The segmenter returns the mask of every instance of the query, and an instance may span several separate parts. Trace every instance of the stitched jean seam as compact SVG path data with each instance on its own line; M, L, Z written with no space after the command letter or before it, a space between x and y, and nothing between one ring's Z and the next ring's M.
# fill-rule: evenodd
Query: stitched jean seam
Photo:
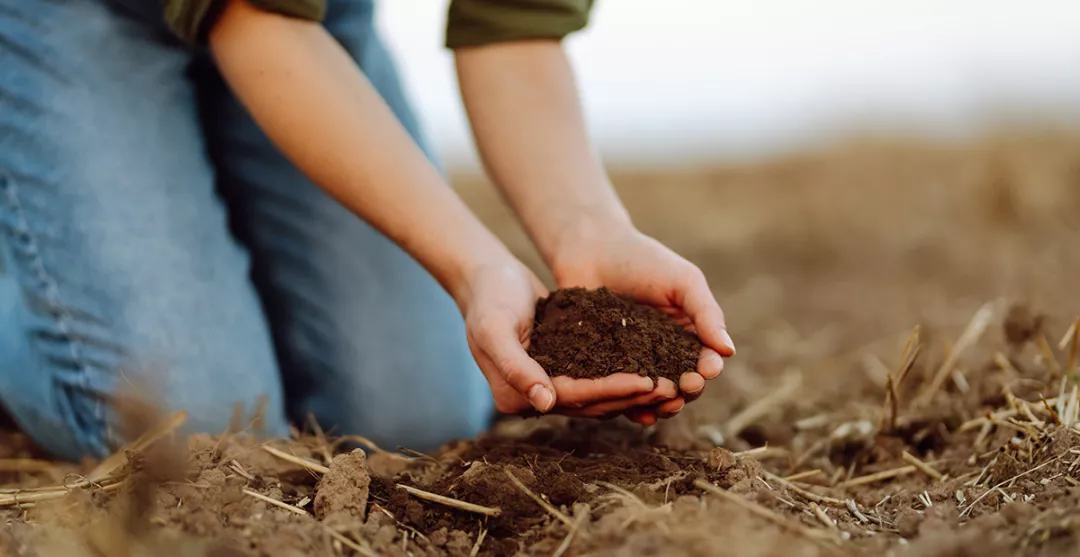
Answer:
M15 236L12 240L12 251L15 259L22 259L30 276L22 275L23 288L40 293L54 310L53 321L59 331L63 334L72 363L78 367L78 385L85 391L89 391L87 383L89 367L82 356L86 351L75 332L73 325L77 320L62 303L59 284L48 270L42 258L39 243L34 235L18 195L17 183L9 173L0 167L0 202L7 204L12 216L9 224ZM104 410L100 397L93 406L93 417L96 421L104 422ZM76 441L83 446L85 452L91 449L82 436L75 435ZM66 396L65 392L56 396Z

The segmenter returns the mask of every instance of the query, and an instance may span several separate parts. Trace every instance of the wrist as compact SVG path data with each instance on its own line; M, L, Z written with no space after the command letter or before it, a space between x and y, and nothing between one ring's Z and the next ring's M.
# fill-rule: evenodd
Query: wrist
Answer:
M452 269L444 283L445 288L454 300L462 314L466 313L475 295L482 276L501 270L516 270L524 265L493 235L488 236L470 244L470 248L455 260Z
M556 240L544 254L545 260L555 279L558 286L573 286L582 281L583 276L591 275L589 267L601 259L613 244L639 233L625 211L611 213L597 212L583 213L563 225ZM593 277L585 282L593 282L599 278Z

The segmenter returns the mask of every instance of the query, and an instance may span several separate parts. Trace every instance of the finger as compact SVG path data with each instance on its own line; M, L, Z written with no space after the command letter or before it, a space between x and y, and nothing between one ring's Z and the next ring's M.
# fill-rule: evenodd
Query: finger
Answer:
M685 400L681 397L660 404L656 406L655 411L660 417L667 418L672 417L682 410L685 405Z
M580 408L580 415L591 417L597 417L611 413L620 413L628 409L636 407L650 407L676 397L677 393L674 382L662 377L658 382L657 387L651 392L623 399L603 401Z
M629 411L625 414L630 420L643 426L651 426L657 424L657 415L652 409L634 409Z
M556 404L556 390L550 378L540 365L526 353L515 333L515 327L509 322L498 322L482 329L477 338L479 346L490 360L504 379L512 388L525 397L536 410L543 413L550 411Z
M541 413L536 412L526 397L505 382L502 375L490 358L483 352L470 343L470 349L482 373L487 380L497 409L500 413L507 414L530 415L537 416Z
M682 299L682 306L684 310L692 319L699 338L708 347L725 357L735 356L735 345L726 329L725 318L723 312L712 293L704 276L698 271L684 289Z
M625 373L617 373L605 377L593 379L576 379L564 376L556 377L552 379L554 387L558 395L560 405L571 407L582 407L591 403L616 399L623 399L650 392L654 390L654 384L651 378Z
M724 360L717 352L710 348L706 347L702 347L699 356L697 368L697 372L706 380L713 379L721 374L724 368Z
M697 395L705 388L705 378L697 372L688 372L681 375L679 382L679 390L686 395Z

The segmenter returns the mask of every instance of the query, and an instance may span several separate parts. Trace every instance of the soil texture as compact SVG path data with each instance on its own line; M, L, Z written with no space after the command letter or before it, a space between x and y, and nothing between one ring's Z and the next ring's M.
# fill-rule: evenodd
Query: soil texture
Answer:
M697 337L659 310L635 302L606 288L591 290L580 288L559 289L537 303L534 329L530 339L529 354L552 376L567 376L575 378L596 378L618 373L629 373L658 379L665 378L678 385L680 376L696 369L701 344Z

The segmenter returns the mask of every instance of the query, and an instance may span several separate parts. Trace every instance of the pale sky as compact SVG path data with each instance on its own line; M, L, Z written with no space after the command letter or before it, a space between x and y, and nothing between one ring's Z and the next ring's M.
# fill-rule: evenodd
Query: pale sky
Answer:
M592 133L608 161L677 164L717 161L745 155L765 155L837 138L847 130L899 130L949 136L969 133L1005 116L1026 121L1080 123L1080 3L1076 0L673 0L598 0L589 29L574 36L568 45L578 76ZM450 54L441 46L447 0L382 0L380 22L430 136L449 167L470 167L476 163L456 88Z

